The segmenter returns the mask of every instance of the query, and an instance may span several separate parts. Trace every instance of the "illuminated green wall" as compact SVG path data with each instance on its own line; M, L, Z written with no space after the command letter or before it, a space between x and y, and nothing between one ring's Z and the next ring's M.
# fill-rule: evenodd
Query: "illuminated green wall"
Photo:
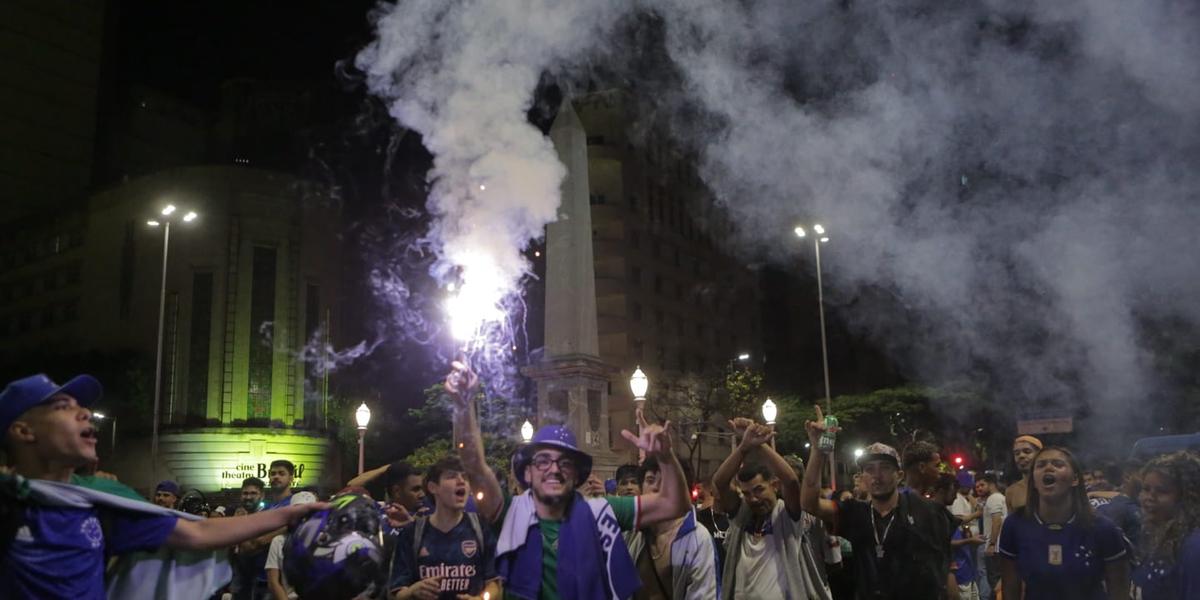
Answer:
M296 486L336 485L335 481L322 481L323 476L337 477L336 473L327 473L327 461L330 456L330 440L319 435L257 428L211 428L162 435L160 439L160 451L163 462L184 489L196 488L206 492L229 488L240 488L242 480L248 477L258 477L266 481L266 469L271 461L279 459L291 460L297 467Z

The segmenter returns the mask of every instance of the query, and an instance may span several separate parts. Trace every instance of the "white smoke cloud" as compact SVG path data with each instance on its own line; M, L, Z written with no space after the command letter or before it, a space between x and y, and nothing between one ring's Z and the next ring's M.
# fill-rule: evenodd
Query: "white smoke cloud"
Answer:
M377 39L358 56L357 65L367 74L370 91L390 101L390 113L402 124L419 132L435 160L429 176L432 185L427 205L434 219L428 238L439 255L433 271L439 281L457 284L451 309L462 322L453 324L457 337L465 337L482 322L502 319L501 299L515 291L517 282L530 271L521 251L543 235L544 226L555 219L564 167L558 162L552 143L526 119L535 88L544 71L560 68L586 53L590 45L604 40L615 14L610 3L549 1L485 2L423 0L398 3L383 9L376 19Z
M1141 331L1142 320L1173 316L1200 323L1200 263L1193 241L1200 226L1197 196L1200 185L1200 17L1194 4L1173 0L1138 2L838 2L645 0L641 2L501 1L493 2L409 1L386 8L377 21L378 38L357 61L400 123L419 132L435 158L429 206L435 220L429 238L440 254L436 272L445 280L457 277L489 306L529 270L519 251L555 216L562 172L549 141L525 121L534 88L543 72L585 78L589 59L650 95L678 141L699 151L705 181L747 233L742 249L785 262L808 248L792 239L789 222L819 219L831 231L827 279L833 303L863 302L848 318L907 357L921 374L989 372L1007 402L1089 404L1100 422L1109 424L1156 389ZM678 88L646 89L647 85L673 79L628 69L646 48L605 45L655 37L612 35L624 16L654 13L642 26L663 28L665 50L678 73ZM871 302L870 290L886 290L889 303Z

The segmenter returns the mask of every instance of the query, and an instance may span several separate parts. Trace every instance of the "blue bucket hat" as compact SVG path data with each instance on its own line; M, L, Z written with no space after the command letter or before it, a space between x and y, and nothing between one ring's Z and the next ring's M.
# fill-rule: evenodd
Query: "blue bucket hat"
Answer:
M530 487L524 475L525 468L532 460L533 455L540 449L549 448L557 449L570 456L576 463L577 476L575 485L580 486L586 481L590 474L592 466L592 457L578 449L575 436L571 430L563 425L548 425L539 429L530 442L515 453L512 463L513 471L517 479L523 487Z
M38 374L10 382L0 394L0 440L5 439L9 427L27 410L48 401L56 395L65 394L73 397L80 406L89 407L102 397L103 390L102 385L94 377L85 374L76 376L60 386L43 374Z

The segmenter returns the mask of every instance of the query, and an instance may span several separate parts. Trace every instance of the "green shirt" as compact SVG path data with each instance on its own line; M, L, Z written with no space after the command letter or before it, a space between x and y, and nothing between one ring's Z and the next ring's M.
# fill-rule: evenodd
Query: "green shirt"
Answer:
M70 479L70 483L76 485L111 494L131 499L143 501L148 501L130 487L118 481L95 476L84 476L72 474Z
M558 540L562 521L539 518L539 527L542 537L542 578L539 596L539 600L561 600L557 588L557 558ZM604 496L611 507L622 531L628 531L636 529L638 518L639 501L637 496ZM510 507L512 498L507 495L502 509L497 522L502 525ZM505 600L517 600L506 592Z

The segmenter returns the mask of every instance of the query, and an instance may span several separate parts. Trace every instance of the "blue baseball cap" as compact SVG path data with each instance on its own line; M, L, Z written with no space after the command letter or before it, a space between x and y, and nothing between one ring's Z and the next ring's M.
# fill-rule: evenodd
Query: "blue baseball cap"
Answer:
M30 409L45 402L60 394L65 394L74 398L80 406L89 407L102 397L103 389L99 381L92 376L84 374L76 376L61 386L57 384L44 374L38 374L10 382L0 394L0 440L5 439L9 427L23 414Z
M575 437L572 431L564 425L546 425L539 429L532 439L530 443L518 450L513 459L513 470L516 477L524 488L530 487L524 476L525 467L532 461L532 457L538 449L549 448L557 449L570 456L576 463L577 476L575 485L580 486L588 479L592 466L592 457L578 449Z
M178 483L172 480L163 480L156 486L155 491L156 492L164 491L172 494L178 497L181 495L181 489Z

